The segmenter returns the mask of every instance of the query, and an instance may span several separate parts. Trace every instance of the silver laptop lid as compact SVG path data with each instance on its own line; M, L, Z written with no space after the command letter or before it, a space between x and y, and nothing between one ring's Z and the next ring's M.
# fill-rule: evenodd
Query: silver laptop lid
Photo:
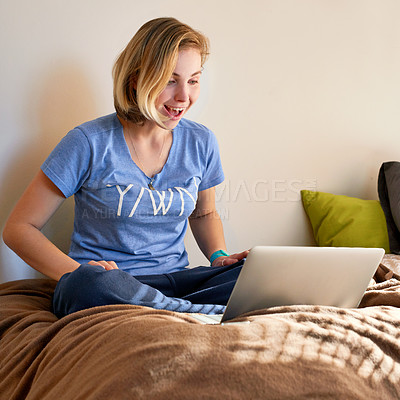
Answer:
M352 308L357 307L384 254L384 250L379 248L310 247L286 246L255 246L249 253L229 300L221 322L231 319L241 314L259 309L285 305L304 304L312 304Z

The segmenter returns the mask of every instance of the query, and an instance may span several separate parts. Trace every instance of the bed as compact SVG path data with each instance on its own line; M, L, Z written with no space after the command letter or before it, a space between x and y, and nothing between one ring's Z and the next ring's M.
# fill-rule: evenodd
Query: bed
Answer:
M302 198L305 211L310 220L316 244L322 246L384 247L387 251L358 307L353 309L305 305L278 307L256 311L236 318L235 323L223 325L205 325L187 314L130 305L112 305L92 308L74 313L59 319L51 312L51 301L56 282L48 279L27 279L0 284L0 400L19 400L184 399L338 399L380 400L400 399L400 212L400 178L400 163L384 165L380 173L379 192L381 202L350 198L345 196L303 191Z
M56 282L48 279L27 279L0 284L0 399L20 399L39 400L86 399L348 399L400 399L400 255L385 255L357 310L305 305L278 307L254 312L239 317L236 321L251 321L246 324L208 325L201 324L190 315L135 306L117 305L97 307L77 312L58 320L51 310L51 299Z

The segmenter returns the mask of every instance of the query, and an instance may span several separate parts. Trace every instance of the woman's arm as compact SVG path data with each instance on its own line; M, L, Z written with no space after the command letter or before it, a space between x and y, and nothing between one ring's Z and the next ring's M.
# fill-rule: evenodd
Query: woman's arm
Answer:
M3 240L12 250L33 268L50 277L57 280L65 273L70 272L77 268L79 264L60 250L41 233L41 229L55 212L61 205L65 199L62 193L41 170L40 170L19 200L7 221L3 233Z
M212 188L199 192L196 207L189 219L190 226L197 244L205 256L209 259L214 252L218 250L222 250L226 251L226 247L221 219L215 207L215 189L213 188ZM245 252L233 254L227 257L220 257L215 260L212 265L217 266L232 264L246 257L249 251L243 251Z

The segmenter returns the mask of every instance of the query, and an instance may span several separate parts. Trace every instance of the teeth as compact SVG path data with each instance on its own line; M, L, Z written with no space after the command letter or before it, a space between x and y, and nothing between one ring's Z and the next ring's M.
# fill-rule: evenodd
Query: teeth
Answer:
M168 107L169 109L173 111L178 113L184 110L184 108L178 108L172 107Z

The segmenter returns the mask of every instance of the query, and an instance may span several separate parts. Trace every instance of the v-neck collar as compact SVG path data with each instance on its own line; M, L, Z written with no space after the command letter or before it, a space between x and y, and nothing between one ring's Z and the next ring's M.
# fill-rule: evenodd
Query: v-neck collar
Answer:
M167 159L160 172L159 172L152 177L149 177L137 164L133 159L130 152L129 147L124 134L123 126L119 120L117 115L115 112L115 118L118 129L118 135L123 145L124 151L124 156L129 158L130 162L133 166L135 168L139 171L148 182L148 186L153 185L157 180L158 182L170 163L170 160L173 156L175 152L176 142L176 133L178 126L172 131L172 143L168 155Z

